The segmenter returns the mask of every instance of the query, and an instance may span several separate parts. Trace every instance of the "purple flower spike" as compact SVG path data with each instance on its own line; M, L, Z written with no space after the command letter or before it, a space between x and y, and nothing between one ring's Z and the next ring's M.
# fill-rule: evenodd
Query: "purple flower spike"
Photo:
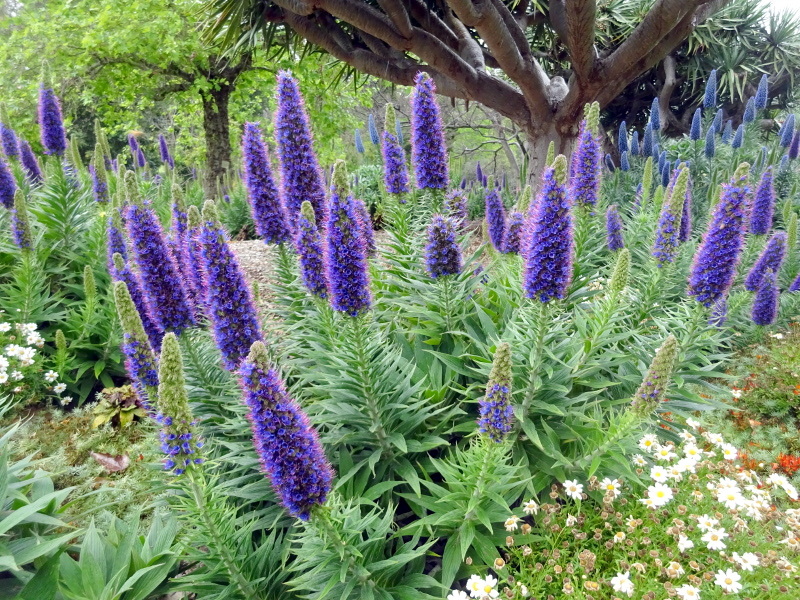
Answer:
M652 254L657 260L659 268L673 261L680 242L681 221L689 179L689 172L688 168L682 168L668 197L664 202L657 228L655 241Z
M19 157L19 142L13 129L6 123L0 122L0 143L1 141L3 151L8 159Z
M520 211L514 211L509 215L503 245L503 252L519 254L522 248L522 240L525 221L525 216Z
M317 226L313 208L307 200L301 206L301 212L297 222L297 235L295 239L295 245L299 261L301 278L307 289L314 295L322 299L328 299L328 284L325 269L323 246L321 237Z
M3 157L0 157L0 203L6 208L10 210L13 208L14 196L17 189L17 184L8 166Z
M143 151L141 147L139 147L136 154L136 163L139 168L143 168L147 166L147 161Z
M759 289L766 273L769 272L778 273L787 251L787 234L783 232L775 232L771 237L761 254L745 278L744 286L749 291L754 292Z
M95 201L101 203L106 203L109 201L108 186L105 176L104 166L102 172L98 172L95 166L90 164L88 168L91 176L92 186L92 190Z
M432 221L427 230L428 243L425 249L425 256L427 272L432 278L460 274L462 267L462 260L461 249L456 238L455 224L452 220L441 215L434 215Z
M412 157L415 173L417 188L445 189L448 184L448 159L439 107L435 95L435 84L427 74L420 72L415 76L415 85L412 95L411 135Z
M578 140L578 145L572 160L572 176L570 180L569 196L572 202L580 205L593 207L597 201L600 186L601 162L602 153L599 140L595 136L584 120L581 127L582 131Z
M395 134L385 130L382 135L382 149L384 164L384 182L387 192L391 194L402 194L409 191L408 173L407 170L405 153Z
M203 267L207 276L208 312L215 338L216 344L221 353L225 368L232 371L237 369L248 352L253 343L262 339L258 316L252 298L249 287L236 259L227 242L226 235L219 222L213 201L206 201L203 211L203 224L199 238L202 250Z
M170 153L167 143L166 139L163 134L159 134L159 141L160 157L163 164L167 165L170 169L174 169L174 160Z
M789 147L788 155L791 160L797 159L800 154L800 130L798 130L793 137L791 143Z
M534 205L529 212L526 225L527 232L525 236L523 285L525 296L546 303L553 299L564 299L572 279L573 242L572 217L570 211L570 204L567 198L566 183L567 164L563 155L559 155L552 166L546 169L543 178L543 185Z
M124 261L128 260L127 249L124 237L123 228L122 215L120 209L114 204L111 205L107 222L107 266L110 274L114 274L114 269L113 254L119 254Z
M744 241L744 223L747 200L750 190L747 181L749 165L744 162L737 170L730 183L724 184L721 198L714 210L711 220L695 255L689 279L689 293L705 306L710 306L720 299L726 296L734 280Z
M286 215L278 189L273 180L268 152L262 138L259 123L245 123L242 144L244 180L255 224L257 234L267 243L281 244L291 239L291 235L288 228Z
M679 236L679 243L685 243L690 239L692 234L692 189L693 185L690 179L687 185L685 197L683 205L681 222Z
M498 344L494 357L492 368L484 397L480 400L478 426L481 433L487 434L490 439L498 443L503 441L508 433L512 430L514 419L511 401L512 373L512 355L510 345L505 342Z
M753 303L751 316L753 321L756 325L765 326L772 324L775 320L777 316L778 303L779 297L779 290L776 281L776 277L774 272L769 271L764 274L762 282L758 289Z
M254 445L262 466L281 502L291 515L302 520L308 520L314 508L324 503L331 488L333 473L317 434L299 405L288 395L284 384L276 370L270 366L265 346L260 342L256 342L239 370L245 403L249 409L248 417L251 423Z
M190 206L187 212L187 228L183 238L183 247L182 256L185 261L184 270L188 284L189 294L195 313L200 319L207 311L206 292L208 288L206 275L203 264L202 247L199 241L202 225L202 217L199 210L196 206Z
M791 285L788 291L792 293L799 292L800 292L800 275L797 276L797 277Z
M452 219L456 227L457 232L461 232L466 225L468 217L468 203L467 198L464 192L460 190L453 190L446 195L444 203L444 211L446 215Z
M358 213L348 187L346 169L343 161L338 161L334 171L329 215L327 226L327 242L326 273L330 288L331 305L336 310L344 312L351 316L356 316L370 308L372 300L369 288L369 280L366 243L363 237Z
M194 324L184 285L179 275L179 270L175 264L157 217L148 204L143 206L132 204L124 209L124 220L136 263L139 269L143 288L154 319L161 329L178 333Z
M123 281L126 285L131 298L141 320L144 331L153 350L159 353L164 332L158 326L153 319L144 297L139 276L131 270L129 264L125 262L121 254L115 252L112 256L110 263L110 273L113 281Z
M620 250L625 247L622 234L622 223L616 203L608 207L606 215L607 247L612 251Z
M505 209L497 189L491 189L486 193L485 200L485 210L488 233L490 241L496 250L503 251L506 226L506 220Z
M752 209L750 216L750 232L755 235L766 235L772 228L775 199L774 180L773 168L770 166L763 172L756 191Z
M19 143L20 160L29 182L33 184L43 181L43 175L37 159L31 148L30 144L27 141L20 138Z
M364 241L368 256L373 256L377 249L374 235L374 231L371 216L364 202L357 198L353 198L353 204L358 217L358 222L360 230L360 234Z
M287 70L278 73L277 96L277 109L275 119L275 131L281 175L284 205L290 227L294 231L302 202L308 200L312 205L319 221L325 224L327 215L326 195L324 182L313 147L313 138L308 118L297 82Z
M60 103L53 89L41 83L39 93L38 118L40 129L41 142L47 154L62 156L67 148L67 141L62 116Z

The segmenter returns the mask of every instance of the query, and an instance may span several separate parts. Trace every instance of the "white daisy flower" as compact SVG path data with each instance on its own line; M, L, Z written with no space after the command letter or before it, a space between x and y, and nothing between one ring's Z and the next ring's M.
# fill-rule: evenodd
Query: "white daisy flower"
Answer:
M11 375L11 377L14 381L18 381L23 379L24 377L23 373L19 371L13 371Z
M59 383L54 386L53 389L54 392L59 395L65 391L67 386L63 383Z
M708 515L705 514L698 518L698 527L701 531L706 532L712 529L717 527L719 524L719 520Z
M697 440L696 439L694 435L687 431L682 431L678 434L684 441L689 443L693 443Z
M732 557L739 567L747 571L752 571L761 564L757 555L751 552L747 552L741 555L737 553L733 553Z
M0 372L0 384L4 384L8 382L9 377L7 373L5 372Z
M523 512L527 515L533 515L538 514L539 508L539 504L534 500L532 499L528 501L523 505Z
M617 575L610 580L613 590L616 592L625 594L630 597L633 595L634 590L634 586L630 578L630 572L626 571L624 574L618 572Z
M645 451L649 452L653 450L659 446L658 438L653 434L647 434L640 439L638 444L641 449Z
M576 480L566 480L563 484L565 491L566 495L571 498L577 500L581 499L583 491L583 484L579 484Z
M675 590L678 596L683 600L700 600L700 590L696 587L688 584L684 584Z
M57 380L58 378L58 373L52 370L49 370L44 376L45 381L51 383Z
M719 570L715 575L715 584L723 589L726 593L737 593L742 590L743 586L740 582L741 576L730 568L726 570Z
M11 330L11 325L8 323L0 323L0 332L5 333Z
M632 462L637 466L642 467L647 465L648 464L646 459L641 455L637 454L632 457Z
M702 450L694 444L686 444L683 449L684 455L688 458L698 461L702 460L703 457Z
M666 446L662 446L655 450L654 455L655 459L661 461L669 461L677 457L676 453L673 452L671 447Z
M743 390L739 389L731 389L731 394L733 398L739 399L741 398L743 394Z
M648 488L648 498L652 499L656 506L662 506L667 504L673 497L673 493L671 488L661 483L658 483Z
M447 600L467 600L470 598L466 592L459 590L454 590L447 596Z
M722 453L724 460L732 461L736 459L738 455L738 451L734 445L728 444L723 444L720 446Z
M507 532L512 532L518 529L518 523L520 518L514 515L513 515L506 520L504 525Z
M696 430L700 427L700 423L694 419L692 418L687 418L686 421L686 425L695 430Z
M723 529L719 528L720 529L711 529L702 536L701 541L705 542L709 550L713 550L717 551L726 549L726 544L722 541L729 536Z
M612 492L615 498L621 494L620 490L622 483L617 479L604 478L601 482L600 485L602 489L605 493Z
M658 465L656 465L651 468L650 474L650 478L659 483L665 483L670 478L668 471L664 468Z
M678 548L680 552L684 552L694 547L694 543L686 536L680 533L678 544Z

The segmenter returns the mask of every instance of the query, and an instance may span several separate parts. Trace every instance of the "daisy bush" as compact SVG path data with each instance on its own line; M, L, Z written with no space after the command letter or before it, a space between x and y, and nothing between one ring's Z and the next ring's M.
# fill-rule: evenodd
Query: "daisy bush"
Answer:
M38 330L37 324L31 323L14 322L1 318L7 315L0 313L0 408L20 403L49 394L56 396L63 402L68 403L71 399L65 395L66 384L59 382L59 374L49 367L50 360L45 347L45 340Z
M743 465L737 448L690 417L684 427L664 430L662 435L646 434L638 441L641 452L630 457L635 476L629 479L591 477L587 481L567 480L552 486L545 503L532 499L522 504L497 528L506 534L504 553L487 572L472 574L467 581L448 595L448 600L499 598L549 600L571 597L588 600L633 598L642 600L748 598L797 598L800 593L800 510L798 490L784 474L757 472Z

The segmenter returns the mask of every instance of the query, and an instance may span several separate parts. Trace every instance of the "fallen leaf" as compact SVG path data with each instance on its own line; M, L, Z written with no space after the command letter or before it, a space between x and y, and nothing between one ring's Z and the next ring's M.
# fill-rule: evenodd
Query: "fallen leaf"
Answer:
M91 452L90 455L102 466L109 472L117 472L125 470L129 466L130 462L128 455L118 455L114 456L104 453Z

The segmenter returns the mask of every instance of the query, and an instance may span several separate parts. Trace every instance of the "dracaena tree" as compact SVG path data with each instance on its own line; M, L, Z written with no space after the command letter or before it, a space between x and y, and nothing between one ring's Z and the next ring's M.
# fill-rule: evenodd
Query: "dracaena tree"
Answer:
M555 142L556 151L568 151L577 132L584 105L595 100L604 108L643 73L653 68L727 0L656 0L649 6L644 4L637 24L622 38L610 40L598 34L598 7L595 0L552 0L543 3L524 0L304 0L209 0L210 37L222 37L229 47L241 49L258 42L260 33L267 44L288 34L301 37L357 71L402 85L411 85L419 70L431 74L439 94L481 103L511 120L526 133L530 149L532 172L540 172L550 141ZM570 67L566 72L538 49L543 35Z

